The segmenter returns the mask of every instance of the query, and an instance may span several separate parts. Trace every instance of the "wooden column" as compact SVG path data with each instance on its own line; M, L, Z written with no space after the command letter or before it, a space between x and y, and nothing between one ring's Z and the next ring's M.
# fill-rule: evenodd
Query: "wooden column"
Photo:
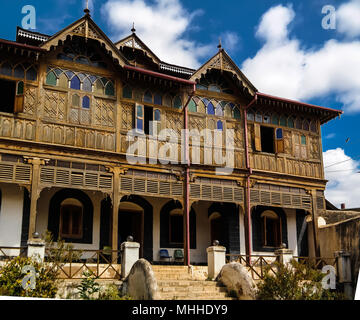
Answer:
M108 171L113 173L113 183L112 204L112 234L111 238L112 240L112 250L114 250L112 253L112 263L116 263L118 256L118 255L116 251L119 250L118 245L118 219L119 207L121 199L120 188L120 174L124 172L122 168L118 167L110 167L112 168L107 168Z
M312 213L313 229L314 245L315 251L315 255L316 257L320 257L320 247L318 239L318 211L316 197L317 199L317 190L313 189L315 190L311 190L312 204Z
M33 236L33 235L36 231L37 206L37 201L40 195L41 189L39 188L40 172L40 166L45 164L46 160L38 158L25 158L25 161L30 164L32 164L32 168L31 191L30 196L31 198L30 209L29 230L28 239L31 240Z

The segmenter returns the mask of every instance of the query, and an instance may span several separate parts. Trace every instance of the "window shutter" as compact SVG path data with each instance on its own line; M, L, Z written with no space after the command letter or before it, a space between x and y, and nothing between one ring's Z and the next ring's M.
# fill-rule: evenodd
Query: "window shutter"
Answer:
M276 153L284 153L284 144L283 129L281 128L277 128L275 132L276 149Z
M16 90L14 108L14 113L19 113L23 112L24 108L24 98L25 86L23 81L18 81L16 85Z
M255 150L257 151L261 151L261 134L260 125L255 123L254 126L254 136Z

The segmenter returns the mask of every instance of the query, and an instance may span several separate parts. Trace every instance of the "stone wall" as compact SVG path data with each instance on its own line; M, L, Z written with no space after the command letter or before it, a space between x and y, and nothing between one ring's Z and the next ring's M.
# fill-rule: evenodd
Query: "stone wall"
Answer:
M334 257L334 252L342 250L350 253L351 260L352 280L355 284L358 276L360 264L360 216L353 217L353 218L319 227L319 241L320 247L321 257Z

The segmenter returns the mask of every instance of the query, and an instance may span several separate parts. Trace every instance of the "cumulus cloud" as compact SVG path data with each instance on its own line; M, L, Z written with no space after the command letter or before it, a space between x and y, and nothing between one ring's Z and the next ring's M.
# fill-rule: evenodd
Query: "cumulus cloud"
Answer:
M344 4L343 4L337 9L336 14L338 25L337 30L342 33L349 37L355 37L360 36L360 0L353 0L349 2Z
M184 33L191 29L194 18L203 12L200 9L189 13L178 0L155 0L151 3L144 0L109 0L102 6L102 14L106 19L113 33L113 37L115 41L129 35L132 24L134 21L137 34L161 60L172 63L195 68L201 65L200 61L203 58L215 53L216 45L212 44L199 44L187 38ZM233 34L229 34L226 40L233 46L237 39Z
M323 157L325 170L325 178L329 181L325 193L326 198L331 202L338 207L340 207L341 203L345 203L347 208L351 208L360 207L360 200L359 196L360 192L360 183L359 162L346 155L342 148L338 148L329 150L323 153Z
M244 72L260 91L293 99L304 100L321 97L331 94L335 94L338 100L343 104L346 111L360 111L360 77L356 76L360 73L360 61L359 57L360 47L360 41L344 41L330 40L326 42L318 49L306 49L299 39L291 38L289 26L296 16L292 7L279 5L268 10L262 17L256 32L256 36L265 42L254 57L246 59L242 66Z

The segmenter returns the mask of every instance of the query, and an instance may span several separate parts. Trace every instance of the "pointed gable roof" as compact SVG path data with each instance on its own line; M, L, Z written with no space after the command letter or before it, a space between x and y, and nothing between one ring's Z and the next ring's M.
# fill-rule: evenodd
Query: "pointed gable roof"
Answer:
M129 47L131 48L140 50L144 52L147 56L151 58L154 63L159 64L161 61L149 47L137 36L135 32L132 33L132 34L125 38L115 43L115 46L119 49L122 47Z
M113 43L91 18L89 14L86 15L68 26L55 34L42 44L39 47L49 50L53 47L60 45L69 37L78 36L96 40L101 44L118 64L123 67L124 65L128 63L126 59Z
M205 75L209 69L217 69L229 72L233 74L241 84L241 85L247 89L253 97L258 90L256 88L247 78L237 66L224 49L220 49L218 53L217 53L204 64L196 71L195 71L190 80L194 81L200 79L202 75Z

